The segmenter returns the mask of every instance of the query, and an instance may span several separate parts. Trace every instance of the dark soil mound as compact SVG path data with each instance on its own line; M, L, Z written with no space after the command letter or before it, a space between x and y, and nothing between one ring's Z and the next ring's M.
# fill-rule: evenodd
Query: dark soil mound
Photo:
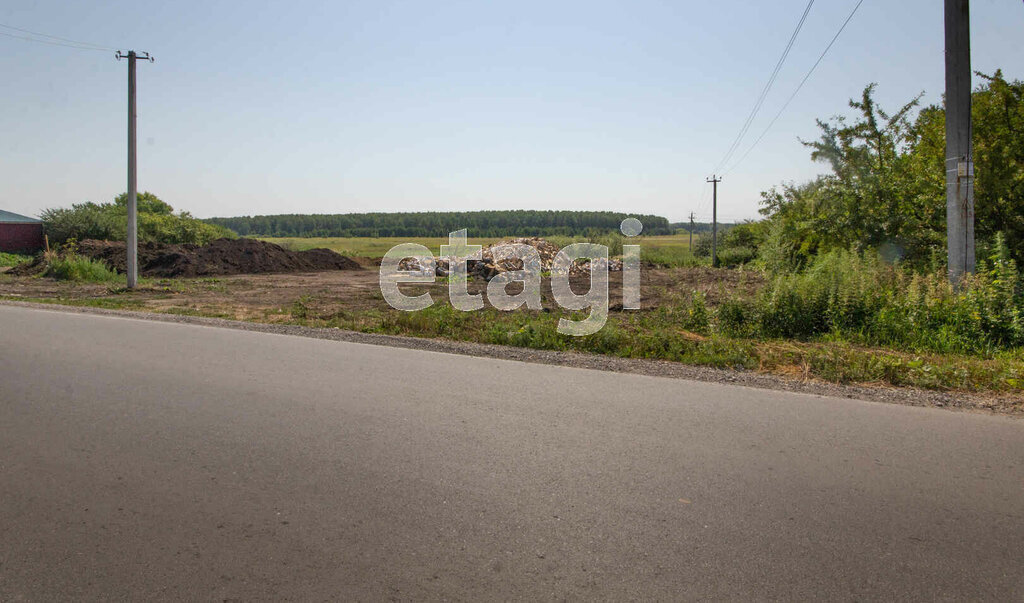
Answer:
M43 259L43 254L39 253L32 261L22 263L9 269L5 274L16 276L33 276L42 274L46 269L46 263Z
M362 268L355 261L327 249L315 249L306 251L292 252L274 244L254 239L241 238L237 239L218 239L205 246L164 244L147 242L138 244L138 255L139 270L141 275L155 277L191 277L221 275L267 273L310 272L333 270L357 270ZM126 247L124 242L86 240L79 243L79 254L102 261L121 274L126 271Z

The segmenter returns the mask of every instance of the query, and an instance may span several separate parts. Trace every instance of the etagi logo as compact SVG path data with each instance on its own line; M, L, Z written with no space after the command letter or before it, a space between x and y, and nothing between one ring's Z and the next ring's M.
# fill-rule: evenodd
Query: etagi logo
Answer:
M551 291L557 304L567 310L589 310L589 315L583 320L559 319L557 332L568 335L585 336L598 332L606 324L609 307L608 267L609 251L607 246L593 243L576 243L561 249L550 264ZM524 306L533 310L541 310L541 280L543 267L538 249L526 244L506 244L490 248L488 261L497 266L518 268L500 271L489 280L486 289L487 302L499 310L512 311ZM436 259L426 246L405 242L391 248L381 261L379 282L383 297L391 307L404 311L419 311L431 306L433 302L429 292L416 296L407 296L399 290L399 283L435 283ZM468 275L470 262L483 262L482 245L467 245L467 229L449 233L449 244L440 246L441 260L448 263L449 296L452 306L461 311L479 310L484 307L484 295L471 295L468 290ZM624 245L622 265L622 305L625 310L640 309L640 245ZM572 292L569 281L571 275L584 272L584 267L589 267L590 289L585 295ZM637 218L626 218L620 225L621 232L628 237L636 237L642 230L642 224ZM523 283L520 293L509 294L505 288L515 282Z

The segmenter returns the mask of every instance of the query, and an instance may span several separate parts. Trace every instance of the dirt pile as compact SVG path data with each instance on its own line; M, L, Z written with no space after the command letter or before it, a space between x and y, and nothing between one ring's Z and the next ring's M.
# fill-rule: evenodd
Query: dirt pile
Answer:
M331 270L358 270L362 268L355 261L324 248L293 252L274 244L253 239L218 239L204 246L190 245L174 245L148 242L138 244L139 271L142 276L157 277L191 277L242 274L303 272L313 272ZM83 256L102 261L119 273L126 272L126 246L124 242L114 241L84 240L78 244L78 253ZM24 266L23 274L33 274L46 268L41 257L30 265Z

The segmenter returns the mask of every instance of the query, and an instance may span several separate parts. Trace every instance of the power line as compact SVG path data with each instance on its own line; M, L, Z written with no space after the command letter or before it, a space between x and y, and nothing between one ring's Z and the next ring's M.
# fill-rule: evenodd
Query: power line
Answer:
M795 41L805 22L814 1L809 0L801 17L774 69L769 79L766 83L736 138L733 142L724 156L715 169L716 172L729 161L742 140L760 109L767 95L774 83Z
M809 79L854 16L864 0L859 0L853 9L834 36L796 88L760 135L737 162L732 165L724 174L727 174L737 167L750 153L764 137L782 114Z
M86 46L79 46L52 41L37 39L29 37L15 35L4 32L0 32L1 35L16 39L33 42L37 42L51 45L84 50L88 50L104 52L108 52L108 50Z
M0 31L0 35L30 41L60 46L89 50L105 51L115 51L117 48L103 46L99 45L32 31L0 23L0 27L38 37L21 36ZM40 37L50 39L36 39Z
M701 215L703 211L706 206L706 201L708 197L708 192L711 188L707 186L708 182L703 182L701 188L701 193L696 208L696 212Z

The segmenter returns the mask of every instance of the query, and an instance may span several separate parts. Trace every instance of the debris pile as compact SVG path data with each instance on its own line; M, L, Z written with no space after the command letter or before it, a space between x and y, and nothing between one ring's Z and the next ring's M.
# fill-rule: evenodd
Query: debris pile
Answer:
M582 259L569 263L558 257L559 247L542 238L533 237L504 240L484 247L481 253L481 260L467 260L467 274L489 280L501 272L524 270L523 261L515 256L514 246L523 245L535 248L540 266L528 267L541 273L578 275L590 273L590 260ZM426 263L423 258L409 257L399 261L399 270L418 272L426 272ZM436 258L434 262L436 276L448 276L450 272L448 259ZM602 262L608 271L622 271L622 260L613 258Z

